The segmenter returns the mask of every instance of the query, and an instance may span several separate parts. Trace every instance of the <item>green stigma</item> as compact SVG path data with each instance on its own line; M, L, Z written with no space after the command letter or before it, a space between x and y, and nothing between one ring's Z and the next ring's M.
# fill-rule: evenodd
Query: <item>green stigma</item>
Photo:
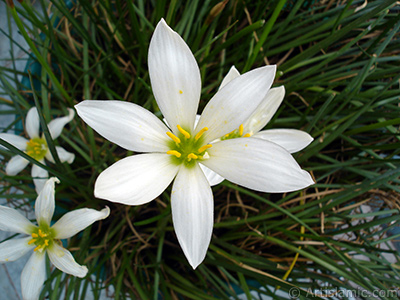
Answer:
M26 153L30 156L34 158L39 161L43 159L45 156L48 150L47 144L44 138L35 137L37 138L30 139L27 143Z

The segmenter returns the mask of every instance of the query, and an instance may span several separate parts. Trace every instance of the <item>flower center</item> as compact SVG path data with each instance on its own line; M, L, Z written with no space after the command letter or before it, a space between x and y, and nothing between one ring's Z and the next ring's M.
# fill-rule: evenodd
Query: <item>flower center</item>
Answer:
M236 129L231 132L227 134L222 137L221 136L221 140L225 140L237 138L244 137L250 137L251 135L251 133L247 133L243 135L244 128L242 123L237 130Z
M44 250L53 244L53 237L54 235L51 229L47 226L40 226L35 228L31 235L32 239L27 243L30 245L35 243L36 247L34 251L44 252L42 251Z
M207 126L202 129L193 137L189 132L184 129L179 125L177 125L179 132L178 137L171 132L165 133L171 138L170 145L171 150L167 151L174 163L179 164L183 163L188 167L193 166L197 160L204 160L210 158L206 150L212 147L212 145L208 144L203 145L203 141L202 136L204 132L208 130Z
M42 160L45 156L48 150L47 144L45 140L45 139L37 137L36 138L30 139L27 143L26 153L37 160Z

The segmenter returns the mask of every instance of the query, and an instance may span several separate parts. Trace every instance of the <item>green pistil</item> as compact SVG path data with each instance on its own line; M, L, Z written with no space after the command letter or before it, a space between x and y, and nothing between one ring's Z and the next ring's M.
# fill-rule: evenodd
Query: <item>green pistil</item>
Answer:
M207 159L208 157L207 149L209 149L212 145L205 145L203 140L202 135L207 129L206 127L195 136L191 136L189 132L178 125L179 134L175 135L169 131L167 134L171 139L170 144L169 142L170 149L167 154L171 155L171 159L174 163L179 165L183 163L185 166L190 167L194 166L196 161L201 160Z
M38 251L41 252L47 248L51 247L53 245L54 241L54 232L48 225L44 224L43 224L38 227L35 227L32 233L31 234L32 238L28 243L29 245L34 244L36 245L34 251Z
M26 153L30 156L34 158L39 161L43 159L45 156L48 150L47 144L45 140L45 139L37 137L28 141L27 144Z

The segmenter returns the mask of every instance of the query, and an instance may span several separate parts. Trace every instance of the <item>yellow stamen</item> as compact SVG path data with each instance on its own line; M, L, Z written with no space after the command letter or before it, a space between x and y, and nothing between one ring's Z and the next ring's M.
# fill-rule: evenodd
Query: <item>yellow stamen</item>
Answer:
M195 139L196 140L197 140L202 136L204 132L208 130L208 129L209 128L205 127L202 129L196 134Z
M243 136L244 137L251 137L251 135L252 134L248 133Z
M34 249L35 253L36 251L41 250L39 249L46 247L44 245L40 245L38 246Z
M38 236L38 234L34 233L33 233L30 235L34 238L37 238Z
M168 153L166 154L177 156L175 157L179 158L181 157L181 153L177 152L179 151L174 150L170 150L166 152Z
M199 154L200 153L206 150L207 149L212 147L212 145L208 144L206 145L205 145L198 149Z
M178 144L182 141L176 136L172 133L170 132L165 133L174 141Z
M183 91L181 90L179 90L179 94L183 94Z
M190 138L190 134L186 131L179 125L177 125L178 130L188 139Z
M198 159L198 156L192 153L191 153L187 156L188 160L189 161L192 159Z
M243 134L243 129L244 131L243 125L242 123L239 127L239 135L242 136Z
M49 246L49 240L45 239L47 240L44 240L44 242L45 246Z
M36 242L38 240L34 239L31 239L28 243L28 245L30 245Z
M47 236L47 234L43 233L40 228L38 231L39 236L43 238Z

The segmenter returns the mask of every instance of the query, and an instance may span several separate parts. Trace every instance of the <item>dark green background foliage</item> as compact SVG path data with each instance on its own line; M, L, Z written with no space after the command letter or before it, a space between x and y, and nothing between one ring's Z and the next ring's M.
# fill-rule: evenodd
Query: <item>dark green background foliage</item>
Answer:
M400 70L399 7L394 1L226 1L127 1L81 0L71 3L61 0L40 1L35 9L26 1L7 12L31 48L30 72L18 72L11 66L0 70L0 82L13 102L0 98L9 108L0 114L17 114L16 120L5 131L16 124L20 128L28 109L34 103L39 106L44 123L84 99L116 99L137 103L161 116L151 91L147 65L148 45L155 26L162 16L172 28L181 34L193 52L200 66L203 85L200 111L216 91L223 77L233 64L241 73L266 64L278 64L275 86L285 85L286 98L267 128L294 128L306 131L314 137L314 142L295 156L298 162L315 177L316 184L306 190L285 194L269 194L257 193L226 182L213 188L215 200L215 223L212 241L205 260L194 272L188 264L178 244L172 226L169 189L149 204L135 207L113 204L93 197L93 184L99 173L114 162L131 154L97 135L76 116L56 142L77 154L73 165L57 163L46 168L62 181L57 187L58 206L69 210L80 207L111 207L111 216L69 241L69 247L79 263L86 264L94 277L83 279L62 276L61 271L49 269L51 273L42 294L58 300L63 293L72 299L84 299L84 290L92 290L95 296L110 285L115 287L115 299L130 297L134 299L235 299L238 285L250 300L251 289L280 300L275 288L286 292L294 285L306 289L329 289L350 288L355 285L366 291L390 290L398 286L399 275L398 252L385 249L384 244L399 238L399 183L400 124L399 89ZM2 197L36 199L28 170L15 177L9 177L2 172ZM6 158L21 152L9 146L10 151L0 150ZM11 186L21 189L22 195L10 194ZM18 74L26 77L21 82L17 78ZM303 292L301 299L311 298ZM12 47L20 46L9 39ZM390 295L381 299L397 299ZM360 260L359 253L368 258ZM30 82L34 82L34 94Z

